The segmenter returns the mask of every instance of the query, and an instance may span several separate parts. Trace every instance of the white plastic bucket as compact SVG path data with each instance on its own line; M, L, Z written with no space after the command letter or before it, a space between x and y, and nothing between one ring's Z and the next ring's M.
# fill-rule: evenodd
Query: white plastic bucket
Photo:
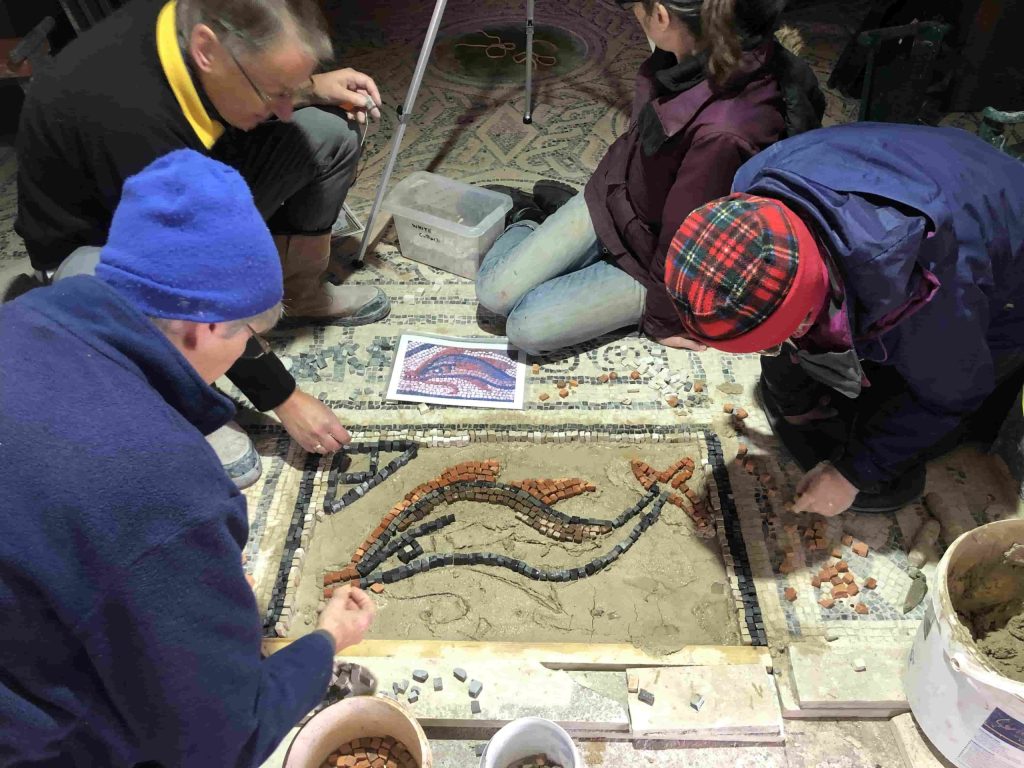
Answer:
M925 616L912 647L905 685L909 704L920 727L938 751L960 768L1019 768L1024 765L1024 684L1012 680L997 672L975 644L969 628L959 620L954 607L963 590L962 576L976 567L1000 562L1015 543L1024 547L1024 520L1013 519L991 523L963 534L949 548L939 563ZM992 605L1007 602L998 589L991 589Z
M480 763L481 768L506 768L516 761L536 755L541 754L565 768L586 768L569 734L554 722L540 717L527 717L510 722L500 729L487 744Z
M368 737L391 737L403 743L421 768L432 768L433 762L429 742L419 724L400 704L383 697L358 696L340 701L327 707L312 718L301 728L289 748L284 761L284 768L320 768L328 756L339 747L353 740Z

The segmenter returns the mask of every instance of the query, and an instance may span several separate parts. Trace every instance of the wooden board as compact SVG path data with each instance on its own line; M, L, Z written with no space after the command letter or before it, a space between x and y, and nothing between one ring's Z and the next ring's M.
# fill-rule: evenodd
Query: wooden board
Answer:
M905 711L909 708L903 686L903 679L911 642L908 638L907 643L879 648L868 646L852 648L823 647L809 643L800 643L789 646L789 654L798 701L801 708L825 710L832 710L838 718L848 710L880 712L879 717L897 711ZM854 671L854 661L863 661L867 668L861 672Z
M613 671L636 667L677 666L760 665L766 668L772 664L768 649L743 646L687 646L673 653L661 656L650 654L629 644L545 643L497 643L475 642L367 640L344 651L338 656L370 658L435 659L453 658L469 663L473 660L513 660L538 662L551 669L568 669ZM264 651L269 655L289 645L292 639L275 639L264 640Z
M783 720L834 720L840 717L844 720L857 719L889 719L906 711L906 706L886 707L844 708L840 713L834 708L814 708L802 706L798 701L790 667L786 662L777 659L775 668L778 673L775 678Z
M760 665L733 665L635 669L626 673L638 675L640 688L655 695L653 706L641 702L637 694L629 694L629 708L633 738L693 741L783 743L784 737L782 718L773 676ZM705 698L699 711L690 706L693 699L698 694Z
M378 694L388 693L406 708L424 727L477 728L492 731L515 719L534 716L553 720L574 736L602 736L624 738L630 733L625 673L599 671L571 672L549 669L536 662L479 660L475 663L465 658L424 659L346 657L346 661L364 666L377 676L379 685ZM476 698L482 712L472 713L468 687L473 680L482 682L482 692ZM462 667L469 679L462 683L453 676L454 667ZM416 682L411 675L418 669L429 673L426 682ZM409 702L409 693L414 685L419 689L417 701ZM393 690L395 682L409 687L400 695ZM442 681L442 691L434 690L435 677Z

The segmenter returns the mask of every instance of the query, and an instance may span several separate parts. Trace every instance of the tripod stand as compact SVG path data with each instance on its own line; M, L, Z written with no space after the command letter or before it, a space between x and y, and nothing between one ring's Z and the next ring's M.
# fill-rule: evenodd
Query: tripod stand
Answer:
M392 141L391 151L382 176L364 231L359 251L353 262L353 267L358 268L363 265L368 247L373 234L373 225L378 215L399 153L406 128L413 112L414 106L436 39L446 6L447 0L437 0L404 104L398 108L398 126ZM525 97L526 103L523 120L525 124L532 124L532 89L533 67L534 19L535 0L526 0L526 72Z

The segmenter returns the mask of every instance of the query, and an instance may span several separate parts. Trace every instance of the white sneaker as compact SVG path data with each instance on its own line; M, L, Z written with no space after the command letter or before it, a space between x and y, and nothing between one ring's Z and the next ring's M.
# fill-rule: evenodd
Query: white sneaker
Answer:
M239 489L244 489L254 484L261 477L262 468L260 456L256 451L253 442L242 428L236 422L232 421L207 436L207 440L216 453L228 475Z

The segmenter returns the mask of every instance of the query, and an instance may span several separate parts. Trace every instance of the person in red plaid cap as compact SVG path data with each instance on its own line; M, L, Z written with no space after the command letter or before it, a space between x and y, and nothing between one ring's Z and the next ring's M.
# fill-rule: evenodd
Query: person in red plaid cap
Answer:
M761 353L762 376L756 391L773 430L807 473L797 487L796 510L832 515L847 511L895 511L921 495L926 462L967 439L992 442L1024 379L1024 165L959 129L862 123L814 131L776 144L740 167L730 196L694 209L678 230L666 258L665 283L687 334L710 347L732 353Z

